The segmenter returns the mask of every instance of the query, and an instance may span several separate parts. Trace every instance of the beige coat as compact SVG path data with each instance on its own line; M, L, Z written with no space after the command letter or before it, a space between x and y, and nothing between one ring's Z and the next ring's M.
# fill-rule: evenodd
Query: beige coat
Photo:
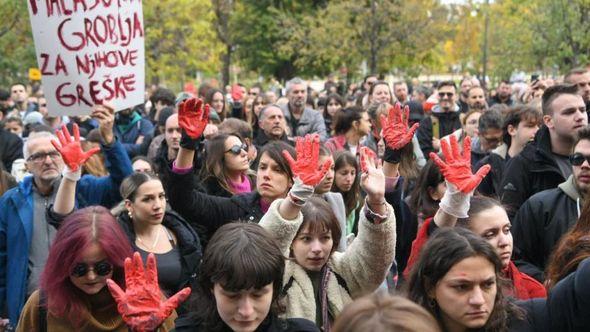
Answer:
M328 301L329 311L333 317L337 317L345 305L353 299L376 290L384 280L392 264L395 254L396 235L395 230L395 217L392 206L388 205L389 215L387 220L377 225L368 221L363 210L360 215L358 236L347 249L344 253L334 252L327 263L332 272L329 278L326 291ZM286 264L285 274L283 278L283 286L293 279L285 297L286 313L286 318L304 318L316 322L316 305L312 283L305 270L293 260L289 260ZM268 211L259 224L276 237L285 256L289 257L291 244L304 220L301 212L295 220L286 220L280 216L278 209L281 199L274 201ZM344 280L349 291L340 285L334 273Z

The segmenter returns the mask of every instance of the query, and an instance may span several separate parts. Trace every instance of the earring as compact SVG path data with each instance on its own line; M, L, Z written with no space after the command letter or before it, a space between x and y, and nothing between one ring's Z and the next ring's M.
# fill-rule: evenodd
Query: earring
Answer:
M131 219L133 219L133 215L132 215L131 211L128 211L128 217Z
M436 300L434 298L430 298L428 303L429 305L432 309L436 308L437 304Z

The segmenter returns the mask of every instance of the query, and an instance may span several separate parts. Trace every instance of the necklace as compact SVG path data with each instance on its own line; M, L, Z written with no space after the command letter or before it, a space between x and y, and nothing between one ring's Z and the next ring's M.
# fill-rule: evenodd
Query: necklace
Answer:
M151 251L154 249L158 242L160 237L161 231L161 226L158 230L158 232L155 240L151 247L150 247L137 235L136 237L140 243L144 246L150 251Z

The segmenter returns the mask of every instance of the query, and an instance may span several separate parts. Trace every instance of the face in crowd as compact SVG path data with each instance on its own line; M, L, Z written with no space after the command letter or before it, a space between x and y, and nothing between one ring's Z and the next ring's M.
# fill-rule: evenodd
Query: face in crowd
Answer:
M582 139L578 143L575 147L572 156L569 158L572 164L572 168L574 177L574 182L576 187L581 194L586 194L590 188L590 140Z
M281 138L285 133L285 121L283 112L280 108L273 106L269 106L263 113L263 117L259 121L259 125L260 127L268 137L275 138Z
M302 109L305 107L307 98L307 86L304 84L293 84L290 89L287 93L287 97L289 101L289 105L293 108L298 109Z
M89 295L94 295L101 291L106 285L106 280L112 278L113 272L113 265L108 261L107 257L101 248L98 243L91 243L80 255L79 260L74 267L70 276L70 280L72 284L85 293Z
M446 86L441 86L438 90L439 103L438 104L441 110L445 112L451 112L455 106L456 98L456 92L454 87L450 85L444 85Z
M468 105L470 110L472 109L485 110L486 108L486 101L484 91L482 88L478 87L474 87L469 90L467 100Z
M45 184L48 184L60 177L64 164L63 160L60 154L51 143L51 139L56 139L52 136L31 137L27 142L27 147L28 155L26 156L26 168L34 177L35 181L39 181Z
M552 114L543 116L544 123L559 139L571 142L573 142L576 132L588 125L588 114L587 114L584 101L581 96L570 94L561 94L554 99L551 104Z
M135 220L153 225L161 224L164 218L167 203L165 194L161 180L154 179L143 183L139 186L131 199L125 199L125 206L134 220Z

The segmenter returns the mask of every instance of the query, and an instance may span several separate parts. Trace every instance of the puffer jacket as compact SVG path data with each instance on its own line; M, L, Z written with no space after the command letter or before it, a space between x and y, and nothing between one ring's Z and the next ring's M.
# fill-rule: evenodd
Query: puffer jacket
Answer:
M532 196L521 206L513 220L514 252L513 257L518 268L541 282L544 282L544 272L550 256L561 237L576 224L583 202L573 182L573 175L567 180L556 188L543 191Z
M384 281L394 259L396 238L395 227L395 215L392 207L388 204L389 214L388 219L379 224L374 224L367 220L364 211L361 213L358 236L347 249L344 253L333 252L326 265L330 270L326 287L319 291L327 293L328 311L332 317L337 317L345 305L360 296L375 291L380 284ZM305 318L316 322L316 303L312 282L305 269L290 259L286 264L283 280L287 318ZM276 237L284 255L288 257L291 245L303 221L303 216L300 212L296 220L287 220L281 217L278 210L280 203L284 200L280 199L273 202L259 224Z

